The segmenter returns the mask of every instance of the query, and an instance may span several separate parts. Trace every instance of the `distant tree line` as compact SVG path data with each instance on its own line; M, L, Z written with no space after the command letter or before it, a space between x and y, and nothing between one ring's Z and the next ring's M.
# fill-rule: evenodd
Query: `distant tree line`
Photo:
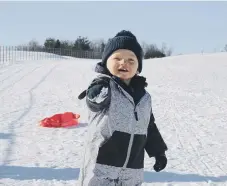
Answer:
M94 41L90 41L87 37L79 36L76 40L72 41L66 40L61 40L50 37L46 38L45 42L41 45L36 41L35 40L31 40L28 44L21 46L17 47L22 49L25 47L29 48L30 51L43 51L51 53L53 53L61 55L77 57L81 57L83 58L85 56L89 58L96 58L100 59L102 55L102 53L108 40L106 42L102 39ZM166 44L164 42L160 48L155 44L148 44L144 42L143 41L142 46L142 47L144 51L144 59L155 58L160 58L164 57L171 56L173 51L172 48L168 48ZM227 43L221 51L226 51L227 53Z
M61 40L51 37L46 38L46 39L43 45L40 45L37 41L33 40L30 41L27 45L28 48L29 46L29 50L36 51L41 51L46 50L44 51L49 52L57 54L69 56L74 56L75 58L75 53L76 51L79 56L78 52L86 52L95 53L98 58L101 58L101 55L108 41L109 40L105 41L101 39L96 41L90 41L87 37L79 36L75 41ZM172 54L172 49L167 47L166 44L162 44L162 48L158 48L155 44L148 44L144 43L143 42L142 47L144 51L144 57L145 59L154 58L160 58L173 55Z

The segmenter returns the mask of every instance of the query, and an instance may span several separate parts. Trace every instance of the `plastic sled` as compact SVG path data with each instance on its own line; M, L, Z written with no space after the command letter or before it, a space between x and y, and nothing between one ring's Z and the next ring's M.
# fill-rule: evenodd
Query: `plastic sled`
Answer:
M40 121L40 126L45 127L51 127L55 128L66 127L75 126L79 124L78 120L80 117L80 115L79 114L75 114L71 112L66 112L64 113L56 114L50 117L44 118L44 119Z

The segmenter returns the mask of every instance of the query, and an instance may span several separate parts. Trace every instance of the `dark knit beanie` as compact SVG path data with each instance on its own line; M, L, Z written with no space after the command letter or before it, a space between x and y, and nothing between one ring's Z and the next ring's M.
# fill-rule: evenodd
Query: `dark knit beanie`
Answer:
M111 54L115 51L119 49L126 49L130 50L135 53L135 54L137 57L139 65L138 66L138 71L141 72L142 70L143 51L140 45L137 40L137 38L129 31L123 30L116 34L116 36L109 40L104 49L102 57L102 64L105 65L106 65L107 60Z

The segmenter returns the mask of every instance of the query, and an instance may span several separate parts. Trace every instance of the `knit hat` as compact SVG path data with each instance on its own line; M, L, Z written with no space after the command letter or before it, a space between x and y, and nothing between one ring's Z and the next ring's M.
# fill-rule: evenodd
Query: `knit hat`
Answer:
M106 65L107 60L111 54L115 51L119 49L126 49L130 50L135 53L135 54L137 57L139 65L138 66L138 71L141 72L142 70L143 51L140 45L137 40L137 38L129 31L123 30L118 33L113 38L109 40L104 49L102 57L102 62L100 62L104 65Z

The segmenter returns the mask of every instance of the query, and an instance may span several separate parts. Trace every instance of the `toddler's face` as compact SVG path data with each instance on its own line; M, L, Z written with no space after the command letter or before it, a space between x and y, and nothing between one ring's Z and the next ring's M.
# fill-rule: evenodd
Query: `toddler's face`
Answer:
M129 80L137 73L138 67L138 60L136 56L132 51L124 49L120 49L112 53L112 54L107 60L107 67L111 74L118 77L123 80Z

